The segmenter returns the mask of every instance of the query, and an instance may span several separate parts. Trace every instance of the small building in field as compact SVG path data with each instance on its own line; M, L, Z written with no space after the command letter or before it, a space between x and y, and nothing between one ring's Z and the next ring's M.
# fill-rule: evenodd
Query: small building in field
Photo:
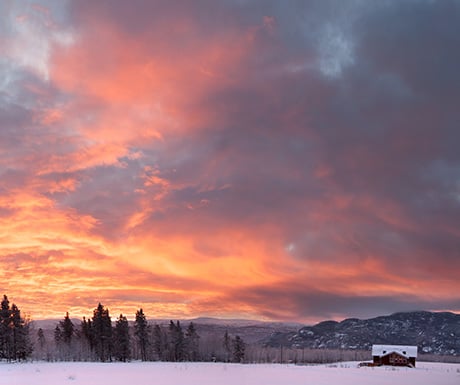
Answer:
M373 345L372 348L373 364L377 366L383 365L400 366L404 366L415 367L416 360L417 356L417 346L393 345Z

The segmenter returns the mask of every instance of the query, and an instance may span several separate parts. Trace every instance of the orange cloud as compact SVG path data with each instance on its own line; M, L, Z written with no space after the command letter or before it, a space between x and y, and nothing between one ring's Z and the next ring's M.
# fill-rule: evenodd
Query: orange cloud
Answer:
M115 1L109 5L83 1L72 3L67 19L56 10L32 6L24 16L14 14L14 23L21 23L19 40L7 35L0 43L9 49L5 80L0 86L0 168L0 248L2 289L35 318L60 317L68 310L74 316L90 315L97 302L132 316L141 305L151 317L189 317L201 315L239 316L306 320L367 314L416 307L453 309L458 301L458 225L457 153L444 143L458 143L447 122L437 133L430 131L444 111L433 98L426 126L413 118L421 108L402 76L376 72L369 46L355 48L368 67L365 72L350 62L333 77L326 77L317 66L324 54L322 22L298 22L291 8L281 12L258 5L209 2L208 12L219 17L204 17L192 5L157 4L154 15L148 2L140 9ZM44 50L34 56L36 40ZM316 15L301 8L299 14ZM42 21L30 25L32 16ZM429 144L439 140L435 151Z

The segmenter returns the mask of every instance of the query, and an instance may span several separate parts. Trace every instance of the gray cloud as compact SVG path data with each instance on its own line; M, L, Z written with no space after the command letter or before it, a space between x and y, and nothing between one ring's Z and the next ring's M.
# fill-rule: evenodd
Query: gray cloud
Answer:
M293 260L302 271L312 261L340 267L377 259L386 270L398 263L397 277L425 281L432 275L456 284L454 272L460 267L460 151L459 109L460 91L460 4L455 1L364 2L360 1L247 1L132 1L91 2L87 1L70 2L69 19L83 42L102 25L116 29L125 40L145 47L145 61L166 55L171 62L191 60L190 74L195 74L194 54L224 42L243 42L238 58L226 67L216 59L226 81L212 80L194 83L202 88L191 90L173 79L168 86L180 92L184 115L200 116L199 124L185 119L176 131L161 127L162 138L127 140L111 162L98 161L85 163L84 119L78 111L87 110L90 122L109 124L102 119L112 111L103 99L77 87L70 94L26 71L3 66L12 81L0 91L1 148L5 155L1 174L7 190L40 180L40 186L68 178L77 181L72 189L53 192L37 188L61 207L68 207L97 219L96 232L107 240L123 239L130 217L143 209L146 217L131 230L133 234L192 237L195 252L214 259L226 253L206 236L234 227L273 247L285 247L284 255L277 249L271 259L286 258L286 265ZM280 313L295 317L346 315L369 316L379 313L416 308L459 309L458 299L433 301L422 298L355 296L305 287L304 293L285 286L234 293L241 303L260 307L260 313L277 319ZM36 121L43 107L58 107L63 100L69 104L67 127L46 127ZM56 160L82 163L36 175ZM147 168L168 185L145 184ZM100 54L94 61L113 64L110 58ZM28 91L40 89L41 106L33 103L38 94ZM268 223L277 228L265 239ZM274 299L280 307L264 307ZM140 157L130 158L129 153L139 151ZM113 132L123 132L122 123ZM18 86L12 102L13 85Z

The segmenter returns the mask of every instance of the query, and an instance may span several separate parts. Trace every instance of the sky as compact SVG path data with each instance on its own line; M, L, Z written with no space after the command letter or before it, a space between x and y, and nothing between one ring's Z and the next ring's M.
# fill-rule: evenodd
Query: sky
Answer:
M364 318L408 310L460 311L460 1L270 0L131 0L1 0L0 5L0 294L5 294L33 319L89 316L100 301L116 316L121 312L131 318L141 306L148 318L191 318L201 316L292 321L311 323L325 319Z

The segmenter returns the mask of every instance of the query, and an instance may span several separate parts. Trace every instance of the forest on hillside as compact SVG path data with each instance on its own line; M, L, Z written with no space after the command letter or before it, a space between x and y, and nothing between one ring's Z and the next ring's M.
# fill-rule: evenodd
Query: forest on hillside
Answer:
M21 315L20 309L15 304L11 304L5 294L1 303L0 320L0 360L12 361L31 360L60 361L96 361L105 362L120 361L125 362L134 360L149 361L171 361L175 362L186 361L273 363L313 363L368 359L369 352L307 349L294 349L269 347L259 343L247 343L239 334L233 334L227 330L221 334L206 331L209 325L200 325L205 335L201 337L193 321L183 325L178 321L171 320L168 324L151 323L142 309L137 309L134 322L129 322L126 316L121 314L113 321L108 308L99 303L94 310L92 316L75 322L68 313L51 328L35 328L34 323Z

